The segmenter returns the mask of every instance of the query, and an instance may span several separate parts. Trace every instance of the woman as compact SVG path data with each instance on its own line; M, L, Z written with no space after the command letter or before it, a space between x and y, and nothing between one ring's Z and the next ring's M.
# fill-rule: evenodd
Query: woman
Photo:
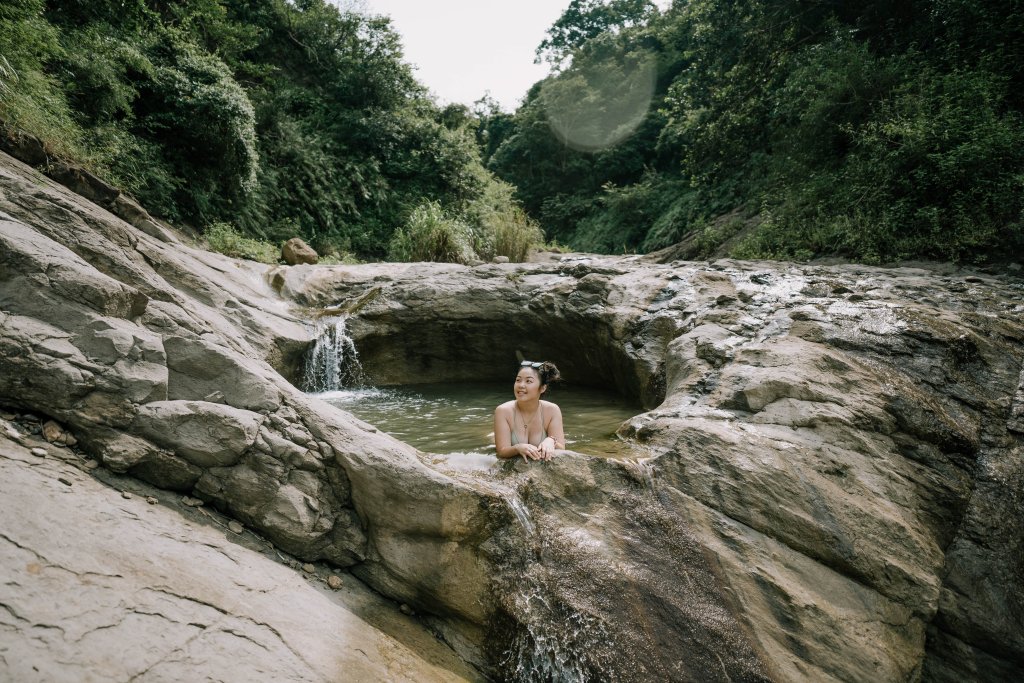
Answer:
M551 459L555 450L566 448L561 411L557 405L540 399L550 383L559 379L560 375L556 366L549 362L535 362L523 360L514 383L514 400L499 405L494 412L494 429L496 450L499 458L523 457L524 461Z

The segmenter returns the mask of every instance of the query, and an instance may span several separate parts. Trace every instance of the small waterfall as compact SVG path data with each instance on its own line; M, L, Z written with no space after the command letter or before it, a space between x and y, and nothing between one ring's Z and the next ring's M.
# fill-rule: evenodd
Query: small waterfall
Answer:
M535 534L535 527L530 517L529 512L521 498L514 491L503 495L504 498L520 523L531 537Z
M609 635L600 620L571 608L547 593L538 579L530 577L513 602L515 610L523 627L511 644L502 665L507 679L525 683L584 683L606 679L603 653L608 644Z
M307 353L303 381L303 391L317 393L339 390L346 387L360 387L363 382L363 372L353 340L346 333L345 317L320 319L317 324L317 339Z
M650 462L650 458L638 458L621 461L623 466L637 482L642 483L647 490L652 494L657 495L655 484L654 469Z

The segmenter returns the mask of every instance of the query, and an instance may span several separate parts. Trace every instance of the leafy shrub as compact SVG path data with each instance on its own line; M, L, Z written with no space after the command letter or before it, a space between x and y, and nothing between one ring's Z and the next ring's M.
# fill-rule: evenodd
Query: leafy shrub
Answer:
M522 262L526 260L531 252L543 243L543 233L540 229L526 214L520 207L513 207L500 214L497 214L489 227L493 230L494 238L494 256L507 256L511 262Z
M279 247L267 242L246 237L239 232L232 224L224 222L217 222L207 226L204 232L204 236L211 250L231 257L251 260L269 264L274 264L278 263L281 251Z
M241 200L256 187L259 159L256 147L255 114L247 95L221 60L178 38L173 38L164 46L162 58L156 61L152 79L145 84L140 101L139 122L147 138L163 146L167 157L177 174L190 179L184 199L196 218L230 215L228 208L237 200Z
M46 72L47 65L61 57L59 34L42 16L44 4L41 0L5 0L0 6L0 120L7 128L23 130L39 138L50 152L65 155L85 156L80 144L82 132L73 119L67 98L58 81Z
M1006 86L1000 78L983 71L937 72L912 54L898 59L902 81L877 103L870 118L858 126L845 126L850 150L840 164L789 180L781 190L768 196L764 224L732 254L742 257L794 258L801 254L840 254L873 263L891 262L914 257L959 261L997 257L1001 250L1015 251L1024 247L1024 198L1021 194L1021 171L1024 167L1024 119L1005 105Z
M486 261L496 256L507 256L511 262L524 262L530 253L543 242L543 232L526 214L513 198L514 188L509 184L488 178L482 196L470 203L466 213L468 220L476 226L473 231L473 247L476 254Z
M144 41L139 37L139 43L112 35L109 25L85 25L82 29L65 31L62 42L65 46L60 71L64 89L75 110L77 119L85 126L103 125L112 121L129 121L133 118L135 101L139 96L139 85L153 75L154 67L145 51Z
M472 247L472 232L464 222L447 216L438 202L426 202L413 210L405 226L397 230L389 243L388 254L390 259L396 261L423 261L467 263L475 257Z

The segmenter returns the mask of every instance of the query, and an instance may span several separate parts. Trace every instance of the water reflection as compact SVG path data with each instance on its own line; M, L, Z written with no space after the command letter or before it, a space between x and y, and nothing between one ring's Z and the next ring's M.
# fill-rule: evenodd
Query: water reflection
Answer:
M493 432L493 411L498 404L512 398L511 382L507 385L458 383L428 384L389 388L367 388L325 392L320 397L401 440L423 451L444 455L444 463L461 470L487 469L494 463ZM616 394L591 389L561 385L550 390L547 398L561 406L568 449L602 457L619 458L637 455L629 446L614 434L622 422L639 412Z

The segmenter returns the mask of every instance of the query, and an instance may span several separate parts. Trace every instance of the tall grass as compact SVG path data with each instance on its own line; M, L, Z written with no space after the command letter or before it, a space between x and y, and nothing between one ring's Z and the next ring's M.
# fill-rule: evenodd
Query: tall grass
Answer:
M476 257L472 245L472 233L469 227L459 219L448 216L437 202L426 202L414 209L405 226L396 230L389 244L388 255L391 260L400 261L426 261L468 263Z

